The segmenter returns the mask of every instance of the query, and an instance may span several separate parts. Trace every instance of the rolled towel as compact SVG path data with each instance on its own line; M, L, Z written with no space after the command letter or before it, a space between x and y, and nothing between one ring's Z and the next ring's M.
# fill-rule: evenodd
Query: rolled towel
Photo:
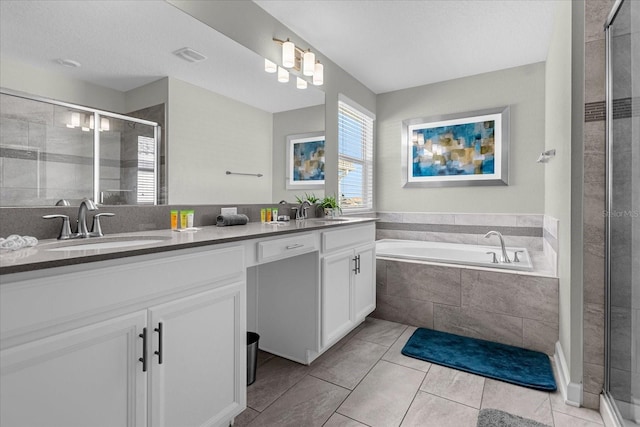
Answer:
M218 215L217 217L216 224L218 227L227 226L240 225L244 225L248 223L250 219L246 215L242 214L234 214L230 215Z
M0 249L10 250L13 251L26 247L32 247L37 245L38 241L35 237L29 236L10 235L5 239L0 239Z

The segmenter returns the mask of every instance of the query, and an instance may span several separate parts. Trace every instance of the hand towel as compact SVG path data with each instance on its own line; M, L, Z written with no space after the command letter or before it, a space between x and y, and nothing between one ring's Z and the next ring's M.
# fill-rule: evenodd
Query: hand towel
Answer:
M216 225L220 227L224 226L243 225L247 224L249 222L249 218L243 214L234 214L230 215L217 215Z

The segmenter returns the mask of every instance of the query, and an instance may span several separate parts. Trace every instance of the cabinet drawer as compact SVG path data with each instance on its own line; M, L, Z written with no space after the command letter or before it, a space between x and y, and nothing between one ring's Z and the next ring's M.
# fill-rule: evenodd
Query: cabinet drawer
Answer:
M164 253L151 259L108 267L97 267L92 270L73 272L74 268L69 266L68 272L37 279L11 283L0 287L0 332L3 345L8 338L79 320L94 315L111 312L115 314L128 307L132 310L143 308L150 300L162 298L199 287L213 286L218 282L244 276L244 253L242 247L229 248L186 253L182 251Z
M323 252L333 251L375 241L375 224L366 224L366 225L347 228L341 228L338 230L322 232L322 248Z
M313 234L307 233L309 234L296 234L295 236L259 242L257 243L258 247L258 262L268 262L274 260L285 258L317 250L316 240Z

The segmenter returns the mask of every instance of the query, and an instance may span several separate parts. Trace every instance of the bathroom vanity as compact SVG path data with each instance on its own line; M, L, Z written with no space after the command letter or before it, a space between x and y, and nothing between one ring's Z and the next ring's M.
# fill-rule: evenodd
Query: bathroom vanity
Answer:
M240 227L206 227L196 233L178 233L166 230L126 235L127 239L154 239L155 243L131 247L60 251L58 241L43 241L38 247L0 256L2 277L0 288L0 424L8 426L62 425L67 426L225 426L246 407L246 327L261 334L260 348L307 365L355 327L375 308L375 230L372 218L341 221L304 221L281 226L253 223Z

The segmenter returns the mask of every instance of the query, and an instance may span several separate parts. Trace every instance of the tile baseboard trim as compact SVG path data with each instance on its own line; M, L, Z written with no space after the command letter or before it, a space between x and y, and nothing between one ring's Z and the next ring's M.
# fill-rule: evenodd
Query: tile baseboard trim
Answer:
M555 350L554 358L558 376L558 385L563 398L566 404L575 407L580 407L582 402L582 384L569 382L569 377L568 368L562 347L559 341L555 345Z

